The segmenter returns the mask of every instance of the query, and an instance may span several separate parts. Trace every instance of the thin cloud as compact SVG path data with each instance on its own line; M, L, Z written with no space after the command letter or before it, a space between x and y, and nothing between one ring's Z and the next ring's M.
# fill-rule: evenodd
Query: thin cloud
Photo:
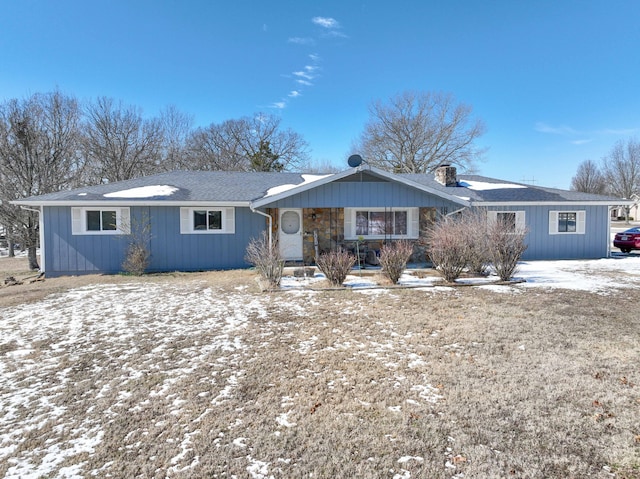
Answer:
M340 26L338 22L334 19L330 17L315 17L311 19L313 23L324 28L331 29L335 29L340 28Z
M535 126L535 130L542 133L546 133L567 136L572 136L581 134L582 133L568 126L563 125L561 126L552 126L542 122L538 122Z
M292 90L289 94L288 96L291 98L296 98L302 95L300 91L296 90Z
M305 70L306 71L299 71L293 72L293 74L294 76L308 80L313 80L315 77L316 76L312 74Z
M313 86L313 83L307 80L299 78L299 79L296 80L297 83L301 85L308 86Z
M604 135L606 135L627 136L634 135L638 133L638 128L628 128L626 129L604 129L597 132Z
M282 109L286 108L287 105L285 101L278 101L280 102L276 102L272 103L271 107L277 109Z
M590 143L594 140L590 139L580 139L582 140L576 140L570 142L575 145L580 145Z
M313 38L305 37L291 37L288 39L288 43L291 43L299 45L315 45L315 41Z

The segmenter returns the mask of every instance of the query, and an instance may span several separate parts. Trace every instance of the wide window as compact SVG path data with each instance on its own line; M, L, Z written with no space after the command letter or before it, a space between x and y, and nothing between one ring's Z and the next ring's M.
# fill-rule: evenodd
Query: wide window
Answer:
M72 234L76 235L87 234L128 234L129 230L129 208L118 208L72 207Z
M115 210L86 210L86 223L88 231L108 231L117 230L117 214Z
M222 210L193 210L194 230L222 230Z
M549 211L549 234L584 234L586 225L586 213L583 209L576 211Z
M180 208L180 225L181 234L217 234L234 233L235 229L235 209L232 207L215 207L206 207L190 208L186 207Z
M413 238L417 237L418 231L418 208L388 209L353 209L347 208L345 211L345 237L349 239L354 239L358 237L362 237L371 239L396 238Z

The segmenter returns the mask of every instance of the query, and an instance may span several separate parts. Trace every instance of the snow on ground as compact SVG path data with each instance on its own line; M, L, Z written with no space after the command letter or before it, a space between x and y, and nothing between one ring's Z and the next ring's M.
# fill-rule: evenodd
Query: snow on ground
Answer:
M630 255L614 254L611 258L583 260L534 261L520 263L514 278L515 282L510 284L498 284L499 278L493 274L487 277L462 277L455 282L459 285L471 285L501 293L508 292L519 293L524 288L539 288L581 290L605 295L614 289L640 288L640 255ZM378 269L375 274L369 268L364 275L356 271L347 277L344 286L368 294L386 294L389 290L376 281L382 276ZM411 287L431 288L435 291L450 291L451 287L435 274L421 275L418 270L409 269L400 277L399 286ZM315 286L326 277L321 273L317 273L311 278L298 278L285 275L280 286L285 290L296 291Z
M63 468L65 461L91 456L104 438L103 424L89 416L69 419L69 404L61 399L74 373L73 359L81 355L109 356L112 365L122 369L122 375L115 380L100 380L99 363L87 364L92 377L97 378L90 402L99 407L101 397L117 392L117 400L104 411L105 417L112 418L127 413L130 385L151 370L162 369L163 379L151 388L149 396L162 399L178 413L184 401L174 389L180 378L195 374L212 350L228 352L227 360L219 363L219 380L224 379L224 387L213 397L203 415L214 414L217 407L234 394L245 373L238 363L238 355L249 348L243 341L243 332L254 319L268 320L273 308L301 317L315 304L314 292L303 288L323 279L317 272L314 278L283 278L283 295L254 295L239 287L232 293L218 294L208 286L192 282L189 286L158 283L99 284L74 289L38 302L0 310L0 344L8 349L0 355L0 460L9 466L5 478L80 477L103 474L100 470L86 470L82 462ZM640 255L619 255L611 258L585 261L555 261L521 262L517 276L522 282L507 285L489 284L495 277L462 280L480 287L503 293L524 294L532 288L562 288L606 294L615 289L640 287ZM176 472L198 465L198 457L190 458L192 438L198 431L184 430L171 440L178 446L171 463ZM401 277L401 285L420 288L415 293L451 291L435 275L420 277L418 273L410 271ZM378 288L374 276L355 273L347 278L346 288L370 294L393 294L393 289ZM425 376L423 383L403 385L416 393L416 399L434 403L441 398ZM272 419L275 424L283 428L297 427L291 414L292 398L283 398L283 411ZM31 449L22 447L28 437L53 422L54 427L47 442ZM269 465L253 457L248 473L253 477L269 477ZM317 337L299 343L298 354L310 354L316 346ZM180 349L180 357L172 354L174 342L195 337L192 346ZM360 344L336 343L331 347L353 349L355 354L367 352ZM344 314L356 314L360 306L355 298L351 307L347 305ZM403 455L398 461L401 466L422 459ZM386 362L386 344L372 354ZM419 366L420 357L406 357L410 368ZM200 343L196 340L205 333L216 339ZM143 348L139 337L155 338ZM238 437L236 447L245 447L245 439ZM400 477L411 477L406 469L402 469ZM147 407L142 403L128 410ZM336 381L346 380L337 373ZM102 348L111 343L112 350Z

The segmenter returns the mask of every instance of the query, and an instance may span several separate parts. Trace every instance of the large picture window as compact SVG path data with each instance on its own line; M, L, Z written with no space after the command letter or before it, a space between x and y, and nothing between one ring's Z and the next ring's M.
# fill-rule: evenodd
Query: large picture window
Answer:
M129 230L129 208L121 208L115 207L111 208L85 207L71 207L72 219L72 234L76 235L89 234L128 234Z
M345 237L348 239L355 239L361 237L372 239L395 238L416 238L418 233L418 208L381 209L345 208Z
M235 229L235 209L232 207L220 207L213 206L207 207L190 208L186 207L180 208L180 226L181 234L225 234L234 233Z

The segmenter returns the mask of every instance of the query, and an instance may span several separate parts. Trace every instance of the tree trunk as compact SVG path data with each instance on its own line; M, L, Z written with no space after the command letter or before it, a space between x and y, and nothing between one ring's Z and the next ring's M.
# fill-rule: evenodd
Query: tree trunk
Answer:
M31 270L39 270L40 268L37 260L36 247L32 246L28 248L28 252L29 268Z
M8 239L8 256L11 258L15 257L15 245L13 239Z

